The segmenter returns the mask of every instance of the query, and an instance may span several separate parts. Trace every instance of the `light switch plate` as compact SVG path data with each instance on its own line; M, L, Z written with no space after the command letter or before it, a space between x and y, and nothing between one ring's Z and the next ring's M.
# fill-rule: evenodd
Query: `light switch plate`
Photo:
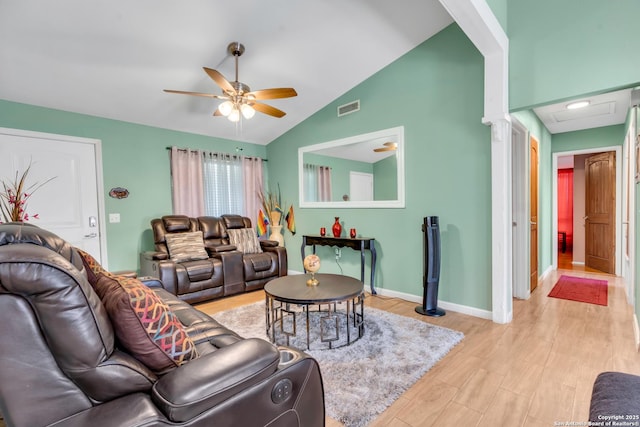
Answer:
M110 213L109 216L109 222L112 223L119 223L120 221L120 214L118 213Z

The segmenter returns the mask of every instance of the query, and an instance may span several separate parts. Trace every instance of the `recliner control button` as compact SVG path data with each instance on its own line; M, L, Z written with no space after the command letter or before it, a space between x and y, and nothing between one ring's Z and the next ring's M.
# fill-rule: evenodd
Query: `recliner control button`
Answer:
M279 404L284 402L288 400L292 395L292 391L293 385L290 379L282 379L276 383L272 390L271 395L272 400L275 404Z

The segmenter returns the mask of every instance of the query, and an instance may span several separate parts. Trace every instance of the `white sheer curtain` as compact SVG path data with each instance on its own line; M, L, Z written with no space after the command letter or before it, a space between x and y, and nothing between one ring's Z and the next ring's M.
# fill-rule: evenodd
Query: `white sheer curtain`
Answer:
M311 164L305 163L303 166L303 178L304 192L303 192L306 202L314 202L318 201L318 190L316 176L316 166Z
M244 157L242 161L243 166L244 188L244 206L245 208L244 215L250 218L253 226L257 226L257 220L258 212L261 207L260 200L258 196L259 191L263 191L263 160L256 157Z
M171 148L170 157L172 184L172 197L173 213L195 217L204 215L202 152L198 150L180 149L175 146Z
M224 214L240 214L244 212L243 175L242 158L238 156L224 153L206 152L203 158L204 188L204 211L206 216L220 216Z

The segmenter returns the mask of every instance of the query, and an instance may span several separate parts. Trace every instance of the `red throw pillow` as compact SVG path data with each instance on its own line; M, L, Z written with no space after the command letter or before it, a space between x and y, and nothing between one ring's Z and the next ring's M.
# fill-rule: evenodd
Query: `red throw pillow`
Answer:
M111 274L105 270L88 254L80 252L90 281L106 309L119 342L127 351L151 369L159 373L164 372L198 357L196 347L179 320L166 303L149 288L136 279Z

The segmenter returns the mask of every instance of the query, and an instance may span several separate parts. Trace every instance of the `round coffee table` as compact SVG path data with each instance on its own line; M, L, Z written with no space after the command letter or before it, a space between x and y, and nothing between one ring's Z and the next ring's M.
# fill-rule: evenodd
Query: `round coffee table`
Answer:
M265 314L266 320L266 332L273 343L291 346L290 339L296 339L298 324L302 323L306 331L306 350L311 349L312 338L319 336L320 343L327 343L326 349L338 348L352 343L361 338L364 332L364 287L361 281L351 277L333 274L315 274L319 284L314 286L306 285L310 275L301 274L281 277L267 283L264 288L266 296ZM285 343L277 342L282 339L286 339ZM341 331L344 335L341 339Z

